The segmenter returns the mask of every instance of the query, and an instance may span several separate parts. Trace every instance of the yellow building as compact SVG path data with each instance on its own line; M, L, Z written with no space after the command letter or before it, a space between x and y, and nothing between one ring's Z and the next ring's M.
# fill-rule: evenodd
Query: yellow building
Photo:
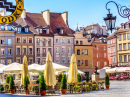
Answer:
M117 47L118 61L118 66L126 66L130 65L130 30L129 23L122 24L122 28L121 26L122 29L116 31L117 41Z
M78 31L73 35L75 36L75 40L74 41L75 45L74 50L75 48L75 53L77 61L78 69L86 73L89 73L90 76L93 72L93 48L91 44L91 43L88 42L87 38L83 37L83 33Z

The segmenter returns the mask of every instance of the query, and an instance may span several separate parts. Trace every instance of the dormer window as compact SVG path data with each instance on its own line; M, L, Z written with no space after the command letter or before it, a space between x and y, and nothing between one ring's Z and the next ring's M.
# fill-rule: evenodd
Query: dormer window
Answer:
M21 28L18 28L18 32L21 32Z
M63 29L62 30L61 28L60 33L63 34Z
M11 26L8 26L8 30L11 30Z
M49 29L46 29L46 34L49 34Z
M2 27L1 25L1 30L5 30L3 25Z
M41 33L42 33L42 29L38 29L38 32Z
M25 28L25 32L28 32L28 28Z

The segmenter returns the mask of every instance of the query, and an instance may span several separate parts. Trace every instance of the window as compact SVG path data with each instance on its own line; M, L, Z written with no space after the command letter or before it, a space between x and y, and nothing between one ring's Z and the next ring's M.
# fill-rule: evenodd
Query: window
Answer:
M40 39L38 37L37 39L37 43L40 43Z
M128 48L130 51L130 43L128 43Z
M21 32L21 28L18 28L18 32Z
M59 39L56 39L56 43L59 43Z
M68 53L71 53L71 48L69 46L68 50Z
M78 48L77 52L77 55L80 55L80 50Z
M46 63L46 59L44 57L42 61L43 63L44 65Z
M17 38L17 43L20 43L20 38Z
M7 59L7 63L8 65L12 63L12 59Z
M109 43L110 40L108 40L108 44L110 44L110 41Z
M16 60L17 63L20 63L21 61L20 57L19 59L18 57Z
M40 57L40 48L37 48L37 53L36 51L38 57L39 55Z
M25 28L25 32L28 32L28 28Z
M107 54L105 52L104 54L104 58L107 58Z
M56 57L56 61L58 64L59 61L59 57Z
M107 62L104 62L104 66L107 66Z
M42 51L43 57L46 57L46 48L43 48Z
M84 44L83 43L83 41L80 41L80 45Z
M119 55L119 59L121 63L122 61L122 55Z
M12 44L11 41L12 43L11 39L8 39L8 44Z
M46 29L46 34L49 34L49 29Z
M99 58L99 54L97 54L97 58Z
M62 47L62 54L65 54L65 47Z
M113 57L111 57L111 64L113 64Z
M37 58L37 64L40 64L40 58Z
M26 38L23 38L23 43L26 43Z
M114 47L111 47L111 53L113 53L113 52L112 48Z
M27 51L25 47L23 49L23 55L26 55L26 51Z
M1 55L4 55L5 53L5 49L3 48L1 48Z
M11 26L8 26L8 30L11 30Z
M62 57L62 63L65 63L65 57Z
M121 35L119 35L119 41L123 40L121 39Z
M97 67L100 67L100 62L97 62Z
M71 39L68 39L68 43L71 43L70 40Z
M119 50L122 50L122 44L119 44Z
M17 54L20 54L20 48L16 48L17 52L16 50Z
M85 66L88 66L88 60L85 60Z
M115 43L115 39L113 39L113 43Z
M128 33L128 39L130 39L130 33Z
M5 59L0 59L0 63L5 65Z
M44 37L42 40L43 46L46 46L46 39Z
M123 50L126 50L126 43L124 43L123 46Z
M48 42L48 46L51 46L51 39L49 39Z
M48 48L48 50L52 56L52 49L50 48Z
M70 63L71 57L68 57L68 63Z
M123 40L126 40L126 34L123 34Z
M115 54L115 47L113 47L113 51Z
M76 44L78 44L78 41L76 41Z
M113 56L114 60L114 65L115 63L115 56Z
M33 62L33 59L29 59L29 64L30 66Z
M29 55L32 55L33 53L32 48L29 48Z
M76 65L80 66L80 60L77 60L77 61L78 64Z
M128 60L130 63L130 54L128 57L129 60Z
M8 48L8 55L11 55L11 50L12 52L11 48Z
M38 32L41 33L42 33L42 29L38 29Z
M62 43L64 43L64 39L62 39Z
M110 54L110 48L108 48L108 54Z
M124 55L124 62L127 62L127 55Z
M106 50L106 46L104 46L104 50Z
M56 53L60 52L59 51L59 47L56 47Z
M60 33L63 34L63 28L61 31L60 29Z
M85 55L88 55L88 50L85 50Z
M32 40L32 38L29 38L29 43L33 43Z
M111 43L112 45L112 41L111 39Z
M97 50L99 50L99 46L97 46Z
M1 26L1 30L5 30L4 26Z
M4 44L4 39L1 39L1 44Z

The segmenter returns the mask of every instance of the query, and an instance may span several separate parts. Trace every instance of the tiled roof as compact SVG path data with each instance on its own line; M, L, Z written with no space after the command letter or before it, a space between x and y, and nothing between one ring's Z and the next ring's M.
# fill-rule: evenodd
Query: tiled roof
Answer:
M99 24L92 24L94 25L90 25L86 26L86 29L92 29L92 26L97 26Z
M115 34L115 32L113 33L107 37L108 39L114 36Z

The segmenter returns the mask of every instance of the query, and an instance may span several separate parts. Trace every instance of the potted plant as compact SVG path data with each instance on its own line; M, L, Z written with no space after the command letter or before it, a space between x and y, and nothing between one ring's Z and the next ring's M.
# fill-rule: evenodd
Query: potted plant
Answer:
M29 94L28 87L29 81L27 80L29 80L27 76L25 74L24 81L24 85L23 85L25 92L26 95Z
M80 91L80 86L77 86L77 85L73 87L73 91L81 92Z
M14 94L15 90L14 87L14 83L13 76L10 76L9 83L9 89L11 94Z
M109 83L110 85L109 81L109 77L107 73L106 72L105 79L105 83L106 89L109 89Z
M61 86L60 85L61 89L61 93L63 94L66 94L67 84L67 79L65 74L62 75Z
M60 73L58 77L58 82L61 82L62 78L62 73Z
M87 74L86 79L87 84L88 83L90 79L89 78L89 74Z
M78 72L77 77L78 82L81 82L82 78L81 80L81 74L79 73Z
M41 96L45 96L46 92L46 85L45 80L43 75L41 75L40 78L40 83L39 81L40 88L40 92Z

